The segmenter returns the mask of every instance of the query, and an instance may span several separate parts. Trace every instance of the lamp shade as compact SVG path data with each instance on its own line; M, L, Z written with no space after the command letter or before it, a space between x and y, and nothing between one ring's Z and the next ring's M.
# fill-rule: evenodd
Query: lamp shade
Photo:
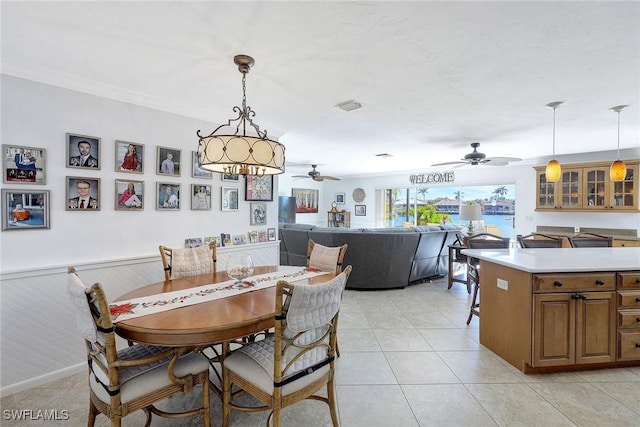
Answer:
M202 168L212 171L227 174L271 175L284 173L285 147L276 141L265 138L241 135L211 135L200 139L199 150L199 161Z
M480 205L462 205L460 208L460 217L459 215L460 220L464 220L475 221L482 220L482 213Z
M547 164L545 172L546 178L548 182L557 182L560 180L561 172L561 167L560 163L556 160L552 160Z
M627 170L626 165L622 160L616 160L611 164L610 169L610 177L611 181L617 182L624 181L626 177Z

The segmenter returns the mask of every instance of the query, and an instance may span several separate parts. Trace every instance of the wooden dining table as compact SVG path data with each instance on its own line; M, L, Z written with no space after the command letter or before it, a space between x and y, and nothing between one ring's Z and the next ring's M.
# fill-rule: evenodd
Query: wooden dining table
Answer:
M121 337L134 342L160 346L195 347L229 342L272 328L275 324L275 287L270 287L223 298L120 321L115 324L115 331ZM144 286L129 292L119 297L116 302L223 282L231 280L225 271L173 279ZM327 273L310 278L291 280L291 283L314 284L325 282L335 277L335 273ZM277 272L280 266L259 266L254 269L254 275Z

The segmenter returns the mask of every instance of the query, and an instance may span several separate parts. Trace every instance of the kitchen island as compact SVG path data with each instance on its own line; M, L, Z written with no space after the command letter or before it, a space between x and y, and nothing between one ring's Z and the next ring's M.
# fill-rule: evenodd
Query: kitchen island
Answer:
M535 373L630 366L640 366L640 248L626 248L492 249L465 249L461 253L480 260L480 343L525 373Z

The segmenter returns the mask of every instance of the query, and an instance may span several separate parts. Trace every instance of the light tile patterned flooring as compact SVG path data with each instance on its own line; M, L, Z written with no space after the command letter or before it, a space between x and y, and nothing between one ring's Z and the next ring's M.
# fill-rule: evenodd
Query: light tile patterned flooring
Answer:
M345 427L476 426L640 426L640 367L543 375L524 375L478 343L478 318L465 325L470 297L462 285L458 284L448 291L445 279L396 290L359 292L345 291L339 322L339 342L342 355L336 362L336 387L340 424ZM57 422L16 422L0 419L1 426L86 426L88 395L85 374L77 374L57 382L2 398L2 409L67 409L71 420ZM326 405L315 401L306 401L284 410L282 426L330 426L331 422ZM266 420L266 413L242 414L234 412L231 419L234 426L263 426ZM201 419L195 418L181 422L154 418L152 426L184 426L201 425ZM188 401L199 400L199 389L190 395L173 397L166 405L182 408ZM212 395L212 426L220 426L220 401ZM144 418L140 411L123 419L124 426L141 426ZM109 426L107 419L100 415L97 420L97 426Z

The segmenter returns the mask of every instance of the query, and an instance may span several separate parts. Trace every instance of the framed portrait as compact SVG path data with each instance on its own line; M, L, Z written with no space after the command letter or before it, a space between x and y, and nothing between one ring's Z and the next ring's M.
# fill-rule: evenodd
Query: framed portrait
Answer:
M251 202L250 205L250 225L254 226L261 225L266 225L267 221L267 207L266 203L262 202Z
M144 181L124 180L115 179L115 210L143 211L144 207Z
M211 185L193 184L191 186L191 210L211 210Z
M3 183L10 183L39 184L45 184L45 170L46 150L42 148L17 145L2 145L3 155Z
M257 243L259 242L258 231L259 230L251 230L247 232L248 242L248 243L252 244Z
M116 140L115 143L115 169L117 172L140 173L144 173L144 145L136 143Z
M276 239L276 232L275 228L269 228L267 229L268 241L275 241Z
M345 200L346 194L344 193L335 193L335 202L338 204L345 204Z
M179 149L164 147L157 147L157 167L156 172L158 175L173 176L181 176L181 150Z
M319 194L319 190L315 189L308 189L292 188L292 196L296 199L295 213L318 213Z
M222 181L229 182L238 182L239 180L239 175L237 174L228 174L220 173Z
M66 210L71 211L99 211L101 206L100 195L100 178L66 176Z
M35 191L31 190L9 189L2 189L1 193L2 201L2 213L1 218L3 231L15 230L38 229L49 229L50 205L50 190L45 190Z
M67 167L73 168L94 169L101 170L100 146L101 142L101 138L93 136L67 133L66 135L67 139L66 149Z
M157 210L180 210L181 184L156 182L156 196L157 194L156 207Z
M258 231L258 240L260 243L267 242L268 240L267 234L267 230L263 229L259 230Z
M238 210L238 192L239 192L237 187L221 187L221 211L234 211Z
M245 181L245 201L273 201L273 175L256 176L252 175L247 175Z
M207 170L200 167L199 162L198 155L198 151L192 151L192 177L195 178L208 179L212 179L213 175L213 172Z
M203 238L201 237L196 237L194 238L186 238L185 241L185 248L193 248L198 247L203 245Z
M355 216L366 216L366 205L355 205L355 210L354 212Z

